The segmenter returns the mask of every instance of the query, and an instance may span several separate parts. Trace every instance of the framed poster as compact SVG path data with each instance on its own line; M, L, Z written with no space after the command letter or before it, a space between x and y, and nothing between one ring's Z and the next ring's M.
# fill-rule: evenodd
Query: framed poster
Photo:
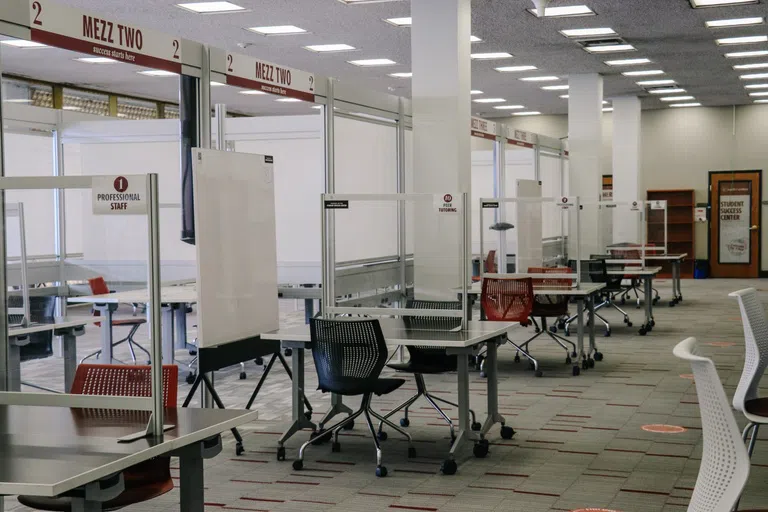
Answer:
M719 255L718 264L749 264L751 256L751 242L750 229L751 225L752 193L750 181L723 181L718 184L719 200Z

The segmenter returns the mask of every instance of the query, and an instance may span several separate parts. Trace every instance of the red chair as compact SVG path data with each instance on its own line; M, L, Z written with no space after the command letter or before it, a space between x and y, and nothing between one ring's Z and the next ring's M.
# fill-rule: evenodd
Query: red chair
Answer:
M516 279L512 278L487 278L483 280L481 299L481 306L488 321L519 322L524 326L531 325L531 316L534 304L533 282L531 278ZM507 336L507 342L513 345L517 350L515 360L519 362L519 354L522 353L528 360L537 377L541 377L543 374L539 367L538 361L534 358L524 349L512 341Z
M151 397L151 366L98 365L82 364L78 366L71 390L71 394L144 397ZM174 486L170 471L170 457L157 457L128 468L123 472L124 490L121 494L102 504L102 510L107 511L118 510L131 505L151 500L172 490ZM21 504L36 510L67 512L72 512L72 497L64 496L51 498L34 496L19 496L18 500ZM164 404L167 409L177 407L178 375L178 367L174 365L163 365L163 386Z
M127 336L119 341L113 342L112 346L113 348L127 341L133 363L137 362L134 346L144 352L147 356L148 363L151 357L148 350L143 347L133 339L139 327L147 322L146 318L136 317L131 318L117 319L112 318L112 326L130 326L131 328ZM93 295L105 295L111 293L103 277L97 277L88 280ZM89 358L100 355L101 349L82 358L80 362L82 363ZM93 316L101 316L100 311L94 309ZM95 325L101 328L101 322L96 322ZM134 315L137 306L133 304L134 310Z
M482 281L484 273L489 273L493 274L498 272L496 261L496 250L489 250L484 265L480 269L480 275L471 277L473 282L478 282Z
M531 316L541 318L541 328L536 324L536 334L520 346L527 348L531 342L543 334L547 335L566 350L566 364L571 364L572 358L577 356L575 344L563 337L556 334L557 329L554 325L548 328L547 323L547 318L559 318L568 316L568 305L569 297L565 295L536 295ZM569 290L572 286L574 280L559 278L532 278L534 288L558 290ZM570 267L528 267L528 273L535 274L569 274L573 272ZM572 347L570 353L566 344ZM516 357L516 362L519 362L519 357Z

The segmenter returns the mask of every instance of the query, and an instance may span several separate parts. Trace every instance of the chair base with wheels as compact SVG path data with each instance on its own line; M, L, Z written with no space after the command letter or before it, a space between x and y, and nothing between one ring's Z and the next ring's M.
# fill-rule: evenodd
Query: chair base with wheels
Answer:
M131 355L132 360L134 364L137 362L136 354L134 348L137 348L145 353L147 357L147 364L150 364L151 355L148 350L139 344L134 340L134 336L140 326L147 323L146 319L142 318L128 318L126 319L122 319L112 320L112 326L131 326L131 329L126 337L118 341L112 343L113 348L127 342ZM98 357L102 354L100 349L87 355L80 360L80 364L93 357ZM100 322L96 322L95 325L100 328Z

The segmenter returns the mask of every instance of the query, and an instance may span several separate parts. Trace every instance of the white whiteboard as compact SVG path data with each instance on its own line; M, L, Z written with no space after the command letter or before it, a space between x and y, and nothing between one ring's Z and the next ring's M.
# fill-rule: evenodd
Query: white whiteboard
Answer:
M193 149L193 164L197 260L198 322L198 345L203 348L215 346L252 337L279 327L278 307L274 179L271 157L211 150Z

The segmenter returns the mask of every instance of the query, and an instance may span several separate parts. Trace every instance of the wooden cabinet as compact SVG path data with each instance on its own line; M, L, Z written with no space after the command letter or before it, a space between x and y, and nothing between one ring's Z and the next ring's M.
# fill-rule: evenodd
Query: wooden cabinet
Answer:
M667 200L667 253L672 254L688 253L687 258L681 263L681 278L693 278L694 256L694 234L695 230L694 219L695 198L694 190L683 189L679 190L647 190L647 200ZM664 240L664 223L663 210L649 210L647 226L647 243L663 246ZM659 277L671 278L671 264L665 262Z

